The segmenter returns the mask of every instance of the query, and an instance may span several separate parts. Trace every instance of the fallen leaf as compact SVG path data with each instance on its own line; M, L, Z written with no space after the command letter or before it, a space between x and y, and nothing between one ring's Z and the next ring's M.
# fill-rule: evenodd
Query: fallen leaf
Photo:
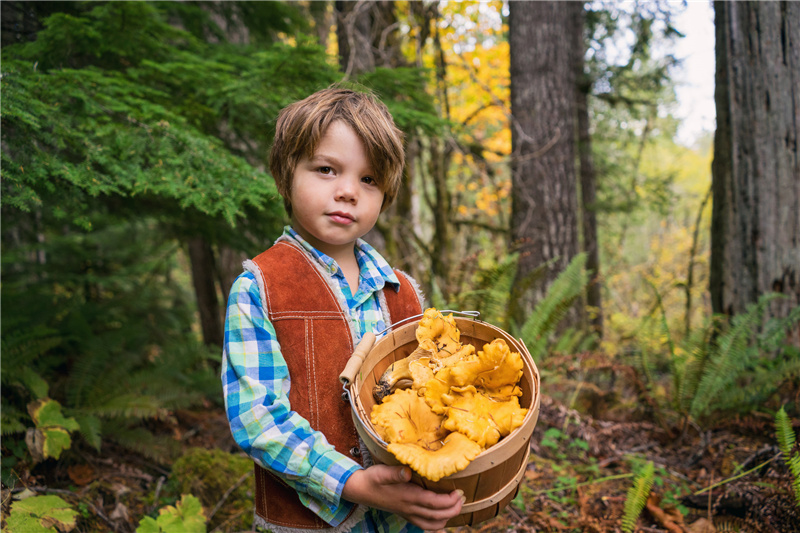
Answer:
M712 522L704 518L700 518L688 526L689 533L716 533L717 530Z
M81 486L89 485L88 484L95 480L95 473L94 468L87 464L79 464L68 467L67 471L70 478L76 485Z

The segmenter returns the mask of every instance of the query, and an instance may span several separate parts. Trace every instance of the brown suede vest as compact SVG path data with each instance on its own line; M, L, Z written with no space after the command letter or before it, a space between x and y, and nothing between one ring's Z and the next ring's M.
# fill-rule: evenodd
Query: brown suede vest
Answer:
M338 378L354 349L354 340L349 315L342 307L344 301L337 297L321 266L295 243L279 241L252 261L256 268L254 274L259 282L266 314L275 329L291 378L289 401L293 410L309 421L312 428L322 432L335 449L362 464L358 435L351 417L350 405L342 399L342 386ZM281 529L285 528L315 530L331 527L301 503L296 492L270 472L255 465L256 485L255 508L257 516ZM402 272L395 271L401 283L399 293L392 288L381 291L385 299L384 316L387 325L407 317L422 313L422 303L416 290Z

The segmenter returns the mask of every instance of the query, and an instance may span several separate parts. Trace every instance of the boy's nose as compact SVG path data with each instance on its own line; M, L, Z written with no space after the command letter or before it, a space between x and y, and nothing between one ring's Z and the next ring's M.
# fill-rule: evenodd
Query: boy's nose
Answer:
M348 177L343 177L339 181L336 195L336 199L341 201L354 202L357 200L357 194L358 188L356 179Z

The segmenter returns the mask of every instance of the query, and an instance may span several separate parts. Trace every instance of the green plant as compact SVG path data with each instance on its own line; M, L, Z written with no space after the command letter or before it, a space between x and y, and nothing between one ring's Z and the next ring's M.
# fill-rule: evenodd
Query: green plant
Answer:
M459 293L455 308L466 310L478 310L481 314L481 319L505 329L508 325L508 308L511 291L517 267L518 254L509 254L490 266L479 270L474 276L470 288Z
M159 516L155 519L151 517L144 517L137 528L135 533L206 533L206 520L201 503L198 498L190 494L184 494L175 506L165 506L159 510Z
M9 533L65 533L75 528L78 513L74 510L60 497L53 495L40 495L31 497L12 503L10 513L6 519L6 526L3 531Z
M28 405L28 410L35 424L34 428L29 429L26 435L26 442L34 460L38 462L48 458L58 459L63 451L71 446L71 440L70 433L80 429L74 418L66 418L62 413L60 404L56 401L46 398L35 401Z
M252 513L242 511L252 507L252 496L254 492L253 461L245 456L228 453L217 449L211 450L200 448L193 448L176 460L173 466L170 483L178 493L190 493L196 495L204 506L215 511L208 521L219 521L240 515L239 522L240 529L249 528L252 520ZM226 493L228 498L221 502L219 497Z
M800 322L800 306L793 308L786 317L765 317L765 312L772 301L783 296L775 293L765 294L742 314L732 317L714 316L710 318L705 328L697 328L686 338L679 342L674 339L670 330L660 294L653 288L656 294L656 304L653 310L659 310L658 331L667 351L664 358L666 370L671 381L669 407L683 419L684 431L690 422L705 422L714 413L746 412L765 403L786 381L800 377L800 354L795 347L785 344L786 335ZM655 355L644 343L639 351L639 366L645 382L651 387L657 382L659 373L654 360Z
M586 254L582 253L575 256L564 271L560 273L548 288L547 292L515 334L523 339L534 360L538 360L544 356L551 341L551 335L572 306L584 294L589 278L585 268Z
M775 415L776 438L786 464L792 476L792 485L794 492L796 504L800 508L800 451L796 450L797 439L792 427L791 421L788 416L783 407Z
M630 533L634 531L639 516L646 505L654 479L654 464L650 461L637 473L632 485L627 492L623 515L621 524L623 532Z
M770 302L781 296L773 293L762 296L759 301L749 306L744 314L735 316L729 324L724 322L719 334L711 338L711 342L692 351L695 356L686 367L681 382L683 386L679 388L679 398L688 415L695 419L705 417L715 411L732 412L751 409L764 401L786 381L800 376L800 358L793 356L792 347L781 347L787 332L800 321L800 305L792 310L787 317L764 319L764 312Z

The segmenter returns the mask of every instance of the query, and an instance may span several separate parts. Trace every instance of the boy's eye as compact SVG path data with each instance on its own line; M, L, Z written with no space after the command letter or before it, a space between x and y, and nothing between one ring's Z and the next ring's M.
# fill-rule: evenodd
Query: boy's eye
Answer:
M329 174L333 172L333 170L332 168L327 166L323 166L318 169L319 172L323 174Z
M362 178L362 181L368 184L373 185L377 185L377 183L375 179L369 176L366 176Z

